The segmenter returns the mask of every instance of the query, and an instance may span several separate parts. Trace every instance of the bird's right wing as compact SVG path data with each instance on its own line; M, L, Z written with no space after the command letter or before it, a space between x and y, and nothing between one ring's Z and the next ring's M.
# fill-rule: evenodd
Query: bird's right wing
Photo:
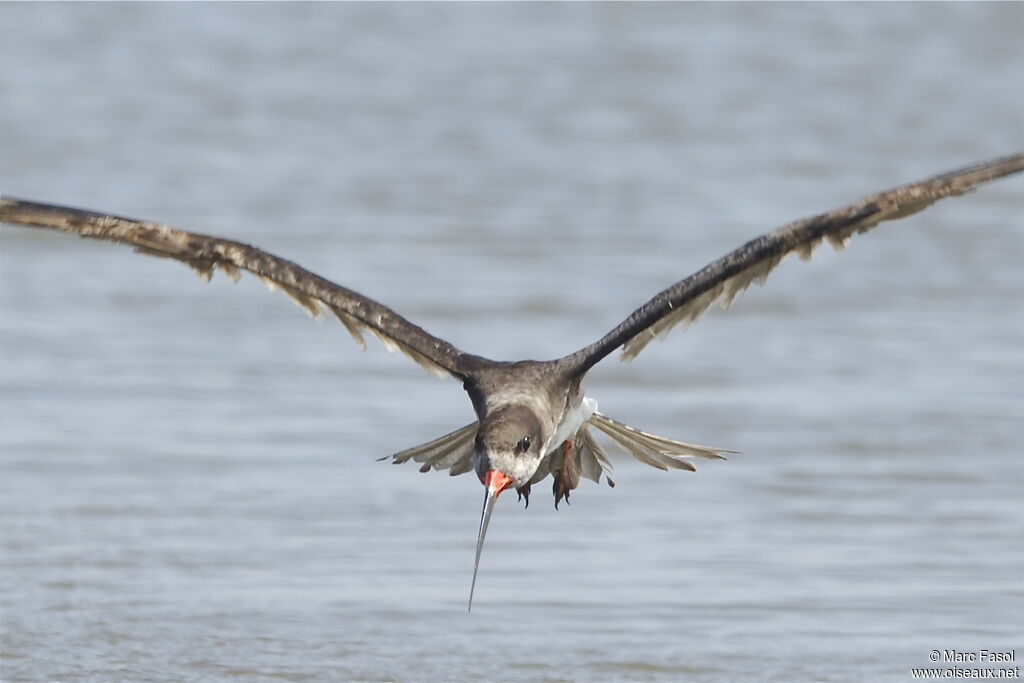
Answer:
M367 330L376 335L389 350L399 350L426 369L442 377L451 375L463 380L479 359L428 333L380 303L319 276L291 262L243 243L182 231L157 223L4 197L0 197L0 222L59 230L88 238L128 244L141 253L179 260L191 266L202 278L209 280L218 268L235 281L243 270L254 274L272 289L280 289L314 317L319 317L325 307L335 315L361 347L365 347L362 331Z

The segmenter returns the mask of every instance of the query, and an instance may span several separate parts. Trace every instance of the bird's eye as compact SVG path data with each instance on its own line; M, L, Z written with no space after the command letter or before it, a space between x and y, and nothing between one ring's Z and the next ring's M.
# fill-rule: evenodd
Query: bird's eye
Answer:
M529 450L531 443L531 439L529 436L525 436L517 443L516 448L517 453L525 453Z

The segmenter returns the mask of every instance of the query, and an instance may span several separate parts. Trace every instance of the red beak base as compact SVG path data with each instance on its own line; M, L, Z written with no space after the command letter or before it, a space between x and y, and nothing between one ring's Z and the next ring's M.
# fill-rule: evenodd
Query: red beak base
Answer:
M514 483L514 479L497 470L489 470L486 474L483 480L483 484L488 488L489 493L495 495L505 490Z

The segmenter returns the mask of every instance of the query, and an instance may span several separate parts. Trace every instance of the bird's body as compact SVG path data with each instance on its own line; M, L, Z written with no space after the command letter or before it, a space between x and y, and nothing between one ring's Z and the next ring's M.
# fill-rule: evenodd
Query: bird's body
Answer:
M181 231L156 223L0 197L0 222L62 230L83 236L134 245L139 252L185 261L207 280L217 268L236 279L242 269L256 275L273 288L282 290L316 317L326 310L334 313L361 346L364 330L375 334L388 348L400 350L426 369L461 381L471 400L477 420L430 442L390 456L396 464L412 460L421 464L421 470L446 469L453 475L474 470L487 490L477 543L477 565L489 518L498 494L510 487L528 498L532 486L551 475L556 506L586 477L596 482L610 474L611 464L590 430L595 428L640 461L661 469L693 469L690 458L722 458L726 450L660 437L617 422L597 411L597 402L584 394L583 379L591 367L620 347L626 361L676 325L695 321L716 301L726 306L752 282L760 283L785 256L794 252L806 260L824 239L839 249L855 234L869 230L881 222L911 215L942 198L965 193L990 180L1024 171L1024 154L1016 154L954 171L870 196L838 210L794 222L753 240L656 295L597 341L561 358L548 361L498 362L465 352L423 330L384 305L312 273L295 264L242 243Z

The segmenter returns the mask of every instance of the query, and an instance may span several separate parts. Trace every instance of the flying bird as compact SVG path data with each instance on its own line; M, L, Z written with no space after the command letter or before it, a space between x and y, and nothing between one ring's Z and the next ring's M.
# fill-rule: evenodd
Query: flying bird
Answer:
M1024 171L1024 154L1016 154L973 165L876 194L833 211L799 220L754 239L655 295L600 339L564 357L547 361L496 361L468 353L417 326L381 303L334 283L284 259L239 242L178 230L162 224L0 196L0 222L59 230L90 238L130 244L141 253L183 261L208 281L218 268L234 281L245 270L288 295L313 316L333 313L361 347L365 347L364 332L374 334L390 350L399 350L432 373L460 380L472 403L477 420L438 438L388 457L396 463L416 461L423 471L447 469L452 476L473 470L485 488L469 601L471 609L480 557L491 513L500 494L511 487L529 503L530 487L551 475L556 508L585 477L598 483L603 475L612 487L610 461L590 430L594 428L642 463L661 469L695 470L691 458L721 459L729 451L654 435L615 420L598 411L597 402L584 394L583 381L589 369L619 348L623 360L631 360L655 337L663 336L676 325L695 322L716 301L726 307L753 282L761 284L785 256L795 253L806 261L825 239L838 251L856 234L866 232L880 223L914 214L942 198L963 194L988 181Z

